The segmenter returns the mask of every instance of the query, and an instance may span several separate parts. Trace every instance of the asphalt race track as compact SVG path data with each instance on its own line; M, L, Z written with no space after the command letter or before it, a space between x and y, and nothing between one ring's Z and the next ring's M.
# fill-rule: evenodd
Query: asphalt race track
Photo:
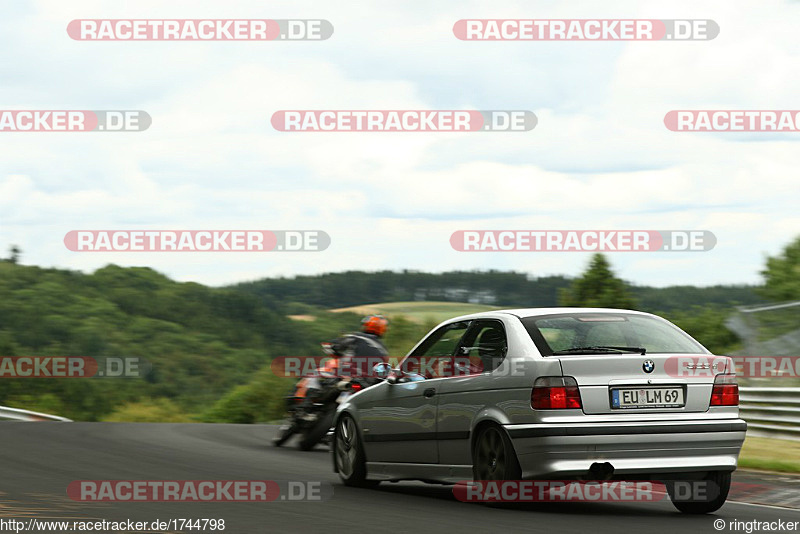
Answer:
M0 424L0 460L2 464L0 494L0 518L74 519L151 521L176 518L225 519L225 533L320 532L526 532L591 533L716 532L714 520L800 521L799 510L729 502L716 514L707 516L683 516L667 501L651 503L601 504L567 503L526 505L509 509L457 502L450 487L417 483L383 484L376 489L351 489L340 484L330 465L330 454L324 446L305 454L293 448L275 449L268 443L277 427L262 425L159 424L101 423L35 423L9 422ZM278 500L266 503L187 502L87 503L70 500L65 491L70 482L78 480L247 480L320 481L332 485L332 498L318 502L291 502Z

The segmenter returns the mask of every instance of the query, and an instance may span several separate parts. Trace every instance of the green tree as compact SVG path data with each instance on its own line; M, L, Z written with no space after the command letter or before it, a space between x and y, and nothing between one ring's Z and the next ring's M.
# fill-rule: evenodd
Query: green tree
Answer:
M9 249L10 256L8 259L9 262L13 264L17 264L19 260L22 251L18 246L12 245Z
M297 379L278 377L267 367L255 374L249 383L236 387L212 406L203 417L204 421L248 424L278 420L283 417L286 411L285 397Z
M160 398L152 399L146 398L136 402L126 403L107 416L103 417L102 421L111 422L137 422L160 423L165 422L176 423L191 422L191 419L185 414L181 410L177 405L168 399L164 398Z
M765 285L762 292L766 297L772 300L795 300L800 299L800 235L788 245L779 256L767 258L766 267L761 273L765 279Z
M605 307L630 309L636 306L635 300L631 297L624 282L615 276L607 259L601 254L594 254L589 266L582 276L574 281L571 288L561 291L559 301L562 306L587 307Z
M669 312L657 312L656 314L668 319L695 338L714 354L722 355L730 353L741 348L741 341L737 334L726 327L726 320L730 315L730 311L714 307L707 307L694 306L685 310Z

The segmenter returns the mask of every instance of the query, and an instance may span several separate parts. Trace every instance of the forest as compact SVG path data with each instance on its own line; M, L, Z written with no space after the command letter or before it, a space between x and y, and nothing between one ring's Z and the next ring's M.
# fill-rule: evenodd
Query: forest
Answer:
M147 363L138 377L46 378L0 378L0 405L30 409L86 421L197 421L250 423L276 420L282 415L282 398L294 380L273 376L268 365L277 356L320 356L319 343L358 328L359 316L352 313L333 313L331 309L371 303L407 301L438 301L471 302L506 307L533 307L563 305L623 307L656 313L670 319L719 355L741 347L739 337L725 327L725 321L735 310L735 306L800 299L800 237L775 256L766 259L761 286L666 287L633 286L617 278L607 257L595 254L581 278L536 277L523 273L498 271L431 273L407 271L347 272L285 278L269 278L228 287L208 287L198 283L179 283L149 268L108 265L90 274L20 264L18 249L0 263L0 358L19 356L81 356L93 358L138 358ZM386 339L391 355L402 355L436 323L432 318L424 320L395 316Z

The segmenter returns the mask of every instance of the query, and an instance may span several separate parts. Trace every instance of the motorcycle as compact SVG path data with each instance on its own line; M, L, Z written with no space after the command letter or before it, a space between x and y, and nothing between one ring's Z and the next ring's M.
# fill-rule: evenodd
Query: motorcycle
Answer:
M334 370L321 368L315 376L304 377L305 396L296 396L297 388L286 399L289 422L281 426L272 443L279 448L295 435L301 436L297 447L304 451L312 450L318 443L325 441L339 403L343 402L351 395L380 381L367 376L342 377ZM322 343L324 353L340 358L330 343Z

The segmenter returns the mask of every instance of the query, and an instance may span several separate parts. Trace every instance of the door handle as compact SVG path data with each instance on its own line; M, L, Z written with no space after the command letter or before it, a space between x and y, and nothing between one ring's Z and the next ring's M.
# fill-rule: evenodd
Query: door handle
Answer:
M436 392L435 388L429 388L424 390L424 397L429 398L433 397L434 396Z

